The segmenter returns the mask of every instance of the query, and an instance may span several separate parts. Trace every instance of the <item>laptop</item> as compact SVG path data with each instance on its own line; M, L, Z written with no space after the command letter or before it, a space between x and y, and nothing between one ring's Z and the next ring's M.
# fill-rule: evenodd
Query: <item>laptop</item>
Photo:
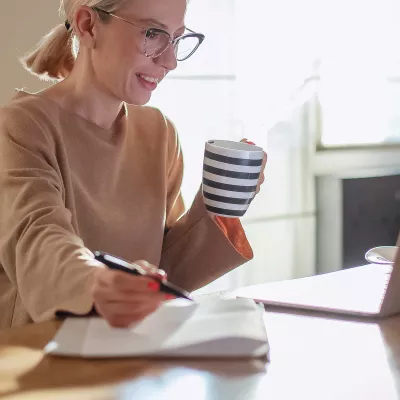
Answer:
M398 249L393 265L371 264L310 277L250 286L236 290L234 293L236 297L251 298L268 306L282 307L288 310L292 309L309 310L348 315L372 317L385 317L400 313L400 252Z

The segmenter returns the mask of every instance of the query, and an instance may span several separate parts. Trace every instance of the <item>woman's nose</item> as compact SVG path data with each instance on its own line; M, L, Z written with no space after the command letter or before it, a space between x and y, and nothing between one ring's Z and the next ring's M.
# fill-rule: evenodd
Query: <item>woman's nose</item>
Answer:
M177 65L177 60L174 46L170 45L160 56L154 59L155 62L160 65L168 71L166 72L176 69Z

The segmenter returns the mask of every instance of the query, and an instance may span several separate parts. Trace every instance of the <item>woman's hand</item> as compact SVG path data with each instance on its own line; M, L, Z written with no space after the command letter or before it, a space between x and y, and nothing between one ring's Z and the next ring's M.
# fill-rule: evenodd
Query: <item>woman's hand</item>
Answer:
M267 161L267 155L265 151L262 164L262 167L260 175L257 186L256 192L255 196L256 195L259 193L261 186L264 182L265 181L265 177L264 172ZM241 142L247 143L253 145L255 145L255 143L250 141L246 139L242 139Z
M149 276L135 276L122 271L113 270L108 268L100 268L96 271L96 275L92 293L95 308L99 315L106 319L109 324L114 327L127 327L133 323L140 321L153 312L160 306L163 301L175 298L174 296L159 292L160 284L152 277L165 278L165 273L145 261L136 261L134 264L140 265L140 267L147 270Z

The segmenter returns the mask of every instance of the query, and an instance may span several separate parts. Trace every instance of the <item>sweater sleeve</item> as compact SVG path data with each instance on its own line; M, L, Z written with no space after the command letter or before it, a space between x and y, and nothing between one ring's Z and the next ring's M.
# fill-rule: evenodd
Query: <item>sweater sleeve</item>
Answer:
M56 147L54 141L25 111L18 109L0 110L0 264L17 290L24 306L33 320L38 321L50 319L60 310L77 314L85 314L92 309L91 290L96 263L91 253L74 231L71 220L71 214L64 204L64 189L56 158Z
M189 210L185 213L181 192L181 186L183 174L183 159L178 139L172 124L168 121L170 134L173 145L170 144L170 153L172 153L168 179L167 210L166 223L167 233L164 240L160 268L165 269L171 281L187 290L192 291L209 283L235 268L251 259L253 254L239 219L221 218L215 218L206 210L202 195L202 187L198 192Z

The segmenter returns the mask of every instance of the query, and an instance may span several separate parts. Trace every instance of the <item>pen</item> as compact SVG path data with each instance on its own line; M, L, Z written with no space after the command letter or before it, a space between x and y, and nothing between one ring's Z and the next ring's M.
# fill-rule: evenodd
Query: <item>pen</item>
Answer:
M148 275L146 271L138 265L130 263L127 261L113 255L103 252L99 251L95 251L94 254L95 259L112 269L121 271L129 273L134 275L141 276L145 276L150 277L155 280L160 284L160 291L165 293L174 295L180 298L184 298L192 301L188 292L181 288L173 284L165 279L162 279Z

